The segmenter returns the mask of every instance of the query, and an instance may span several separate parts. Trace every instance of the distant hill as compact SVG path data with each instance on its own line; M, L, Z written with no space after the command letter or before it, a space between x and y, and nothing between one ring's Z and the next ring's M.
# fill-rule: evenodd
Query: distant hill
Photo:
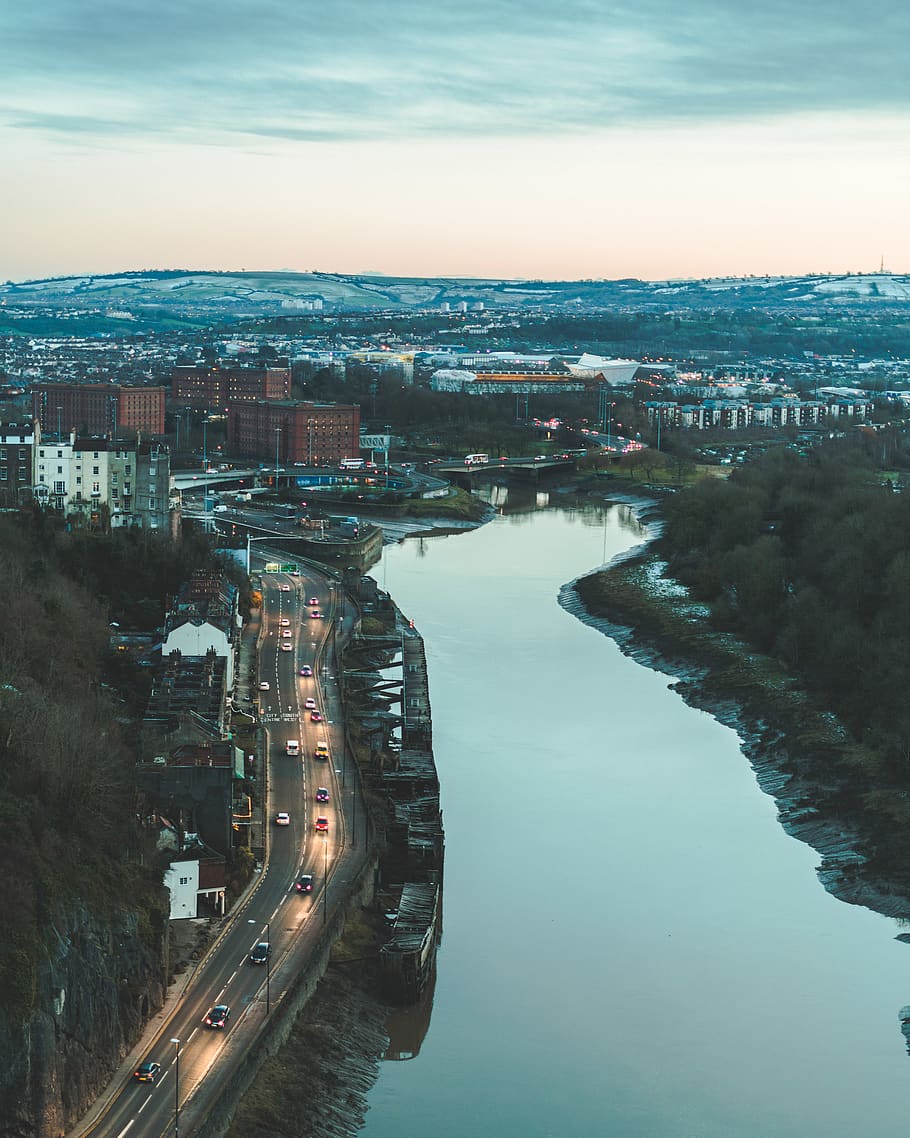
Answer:
M350 275L316 272L219 272L174 270L128 272L110 275L67 277L0 284L0 304L8 309L60 309L105 312L109 316L127 321L146 316L151 310L181 317L201 316L222 318L304 313L315 309L329 312L383 310L405 312L466 305L468 312L484 309L565 312L703 310L758 308L771 311L904 310L910 307L910 276L887 273L777 277L720 278L653 282L637 280L538 281L454 278L400 278L377 275Z

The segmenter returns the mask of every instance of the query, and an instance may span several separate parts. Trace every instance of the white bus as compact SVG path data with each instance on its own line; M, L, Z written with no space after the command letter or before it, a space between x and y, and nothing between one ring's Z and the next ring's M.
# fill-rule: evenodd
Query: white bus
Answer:
M344 470L363 470L365 467L365 461L361 459L351 458L342 458L339 463L339 469Z
M465 457L464 462L466 466L486 464L489 462L489 455L484 453L475 453L473 454L469 454Z

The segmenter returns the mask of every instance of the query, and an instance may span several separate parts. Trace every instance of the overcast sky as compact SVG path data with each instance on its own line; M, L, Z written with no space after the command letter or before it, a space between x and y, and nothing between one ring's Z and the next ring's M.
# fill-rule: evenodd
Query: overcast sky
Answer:
M763 0L521 0L319 0L165 0L154 5L123 0L9 0L0 6L0 273L5 279L154 267L275 268L531 277L667 277L874 269L910 270L910 229L906 217L910 107L910 4L887 0L873 7L850 0Z

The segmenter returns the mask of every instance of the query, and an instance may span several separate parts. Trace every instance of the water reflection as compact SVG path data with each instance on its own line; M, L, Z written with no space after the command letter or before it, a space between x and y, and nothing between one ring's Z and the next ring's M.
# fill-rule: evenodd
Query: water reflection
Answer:
M406 1007L397 1007L390 1011L385 1024L389 1040L383 1059L390 1061L400 1061L412 1059L418 1055L429 1028L432 1012L434 995L436 984L436 967L435 964L426 986L417 1003Z

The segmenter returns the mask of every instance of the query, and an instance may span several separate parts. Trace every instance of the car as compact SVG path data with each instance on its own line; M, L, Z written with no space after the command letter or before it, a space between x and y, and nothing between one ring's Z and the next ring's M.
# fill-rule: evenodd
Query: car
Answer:
M329 757L328 743L324 740L318 740L315 746L314 753L314 759L327 761Z
M217 1029L223 1029L230 1015L230 1008L226 1005L216 1005L210 1009L205 1018L204 1022L209 1027Z
M308 665L303 665L299 670L299 675L302 677L312 677L313 673L312 667Z
M310 721L314 723L319 723L323 721L323 717L321 713L317 710L313 710L310 714Z
M311 893L313 890L313 876L305 874L300 877L296 883L295 887L298 893Z
M318 787L315 796L315 801L322 803L326 803L330 801L328 788L323 787Z
M271 955L271 951L269 942L259 942L254 946L249 955L249 961L253 964L266 964L269 960Z
M315 597L311 597L307 602L310 607L315 607L319 605L319 600Z
M281 632L281 637L286 639L287 638L292 638L293 634L292 630L288 629L283 629Z
M290 816L288 812L278 812L275 817L275 825L280 826L290 826Z
M320 611L316 610L311 610L309 615L311 619L323 619L323 615Z
M287 641L280 642L280 650L284 652L293 652L294 648L293 644Z
M280 585L280 592L291 592L291 587L288 583L284 583Z
M156 1082L160 1074L160 1064L152 1061L147 1061L140 1064L135 1070L133 1074L134 1081L148 1083L152 1083Z
M259 682L258 689L261 691L266 692L270 691L270 685L269 681L264 680Z
M311 696L312 697L306 697L305 702L305 710L312 710L316 708L316 703L315 698Z
M298 739L288 739L286 743L286 755L293 757L296 757L300 755L300 743Z
M317 816L315 823L315 828L317 832L328 833L328 819L324 816Z
M279 622L281 627L288 627L290 624L290 619L286 617L282 617Z

